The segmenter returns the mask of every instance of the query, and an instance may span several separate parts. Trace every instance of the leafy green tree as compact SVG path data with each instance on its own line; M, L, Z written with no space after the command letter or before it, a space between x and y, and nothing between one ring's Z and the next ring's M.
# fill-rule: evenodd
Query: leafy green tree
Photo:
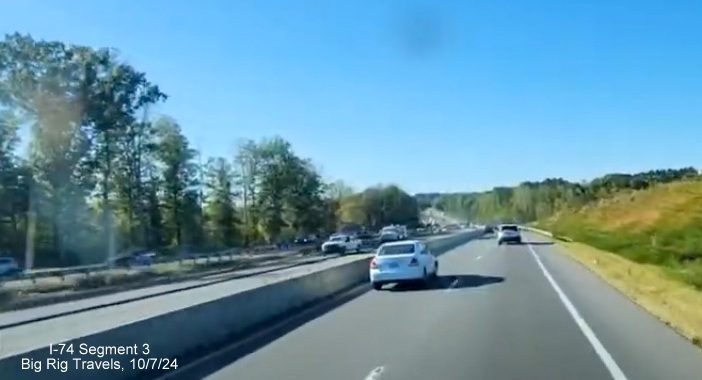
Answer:
M167 96L140 71L120 58L114 49L88 47L38 39L15 33L0 40L0 241L0 250L21 260L25 257L41 267L102 262L118 253L142 249L155 249L166 255L185 250L207 250L285 241L299 235L331 233L349 223L374 227L389 223L413 223L418 217L418 202L396 186L376 187L357 193L343 182L326 183L309 158L298 156L290 143L279 137L239 141L234 157L209 157L203 166L176 119L165 116L152 120L148 112L151 106L167 100ZM27 154L20 156L18 129L23 124L30 129Z
M192 221L193 217L187 213L193 209L192 203L196 202L197 168L194 159L197 153L190 146L186 137L182 134L180 125L173 119L164 117L155 122L157 148L155 155L160 165L162 190L164 194L162 202L164 210L167 214L166 233L167 241L179 246L185 243L184 234L188 227L194 227Z
M439 194L419 194L418 197L426 202L432 202L433 206L443 211L475 221L484 222L515 221L526 223L547 218L559 212L579 208L591 202L608 197L622 190L641 190L660 183L666 183L699 177L699 172L694 168L688 167L679 169L662 169L633 174L609 174L587 182L573 183L560 178L548 179L538 182L524 182L514 187L497 187L490 191L479 193Z
M206 181L205 185L208 193L207 212L209 223L209 233L214 244L220 247L232 247L239 242L239 232L236 227L240 224L235 203L235 198L236 194L233 187L234 174L232 166L226 159L220 157L211 159L208 161L206 169Z

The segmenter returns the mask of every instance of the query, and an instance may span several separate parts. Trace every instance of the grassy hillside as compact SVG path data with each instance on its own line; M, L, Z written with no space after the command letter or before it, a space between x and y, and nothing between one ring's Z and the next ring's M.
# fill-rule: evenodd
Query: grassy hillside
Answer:
M540 181L528 181L512 187L504 186L483 192L444 194L415 194L419 204L425 205L431 201L432 206L449 214L473 221L484 222L504 221L509 220L523 223L546 219L559 212L576 210L593 202L611 197L623 190L640 190L649 188L658 184L675 182L701 177L696 169L691 167L678 169L662 169L633 174L617 173L608 174L590 181L572 182L557 177Z
M618 254L636 262L663 266L673 275L682 279L702 290L702 179L693 179L684 181L656 185L647 189L622 191L610 197L594 201L575 211L565 211L537 223L541 227L597 248Z
M543 228L602 250L615 253L634 262L655 265L662 268L688 283L702 289L702 178L695 168L659 169L635 174L613 173L592 180L575 183L562 179L548 179L537 182L525 182L513 187L497 187L490 191L477 193L437 194L416 195L425 203L431 201L436 208L449 214L480 222L511 221L523 223L536 223Z
M472 221L504 221L510 219L525 223L533 223L558 235L570 237L574 242L558 242L564 248L561 252L587 268L697 345L702 347L702 252L702 176L693 168L656 170L634 174L609 174L591 181L575 183L560 179L549 179L538 182L526 182L514 187L500 187L487 192L454 194L424 194L421 200L449 214L460 215Z

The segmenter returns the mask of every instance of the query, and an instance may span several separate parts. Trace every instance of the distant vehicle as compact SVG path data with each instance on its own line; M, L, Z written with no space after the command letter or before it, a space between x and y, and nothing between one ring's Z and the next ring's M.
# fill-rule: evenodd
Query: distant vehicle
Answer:
M405 226L390 225L392 226L387 226L382 228L380 232L380 239L381 244L383 243L397 241L402 240L407 238L407 230Z
M384 233L388 232L392 233L393 232L397 234L399 240L405 239L409 236L408 235L407 227L403 225L392 225L384 227L381 230L381 235Z
M457 224L449 224L444 227L447 233L448 232L452 232L461 230L463 228L461 225Z
M495 228L494 227L490 225L486 225L484 228L484 233L489 234L491 234L495 232Z
M497 237L498 245L502 245L504 243L512 243L521 244L522 240L519 228L516 224L503 224L498 227L498 235Z
M394 230L382 230L380 233L379 240L381 244L389 242L399 241L401 240L400 236L398 232Z
M311 235L307 236L302 236L295 238L294 243L295 244L300 245L315 244L317 240L317 236L315 235Z
M401 239L405 239L409 238L409 233L407 227L403 225L397 225L396 227L399 229L401 237Z
M10 257L0 257L0 276L10 276L18 274L22 271L17 262L14 258Z
M126 268L134 266L150 266L156 258L156 253L152 251L146 250L142 250L120 255L112 259L113 265L117 267L122 267Z
M333 234L327 241L322 244L321 249L323 253L338 253L345 254L343 253L353 252L357 253L361 251L362 247L362 241L358 237L342 234Z
M413 282L420 281L427 285L430 281L438 276L439 265L438 260L429 250L425 243L417 240L408 240L382 244L378 249L377 252L371 261L369 270L371 284L375 290L381 290L384 284L392 283Z

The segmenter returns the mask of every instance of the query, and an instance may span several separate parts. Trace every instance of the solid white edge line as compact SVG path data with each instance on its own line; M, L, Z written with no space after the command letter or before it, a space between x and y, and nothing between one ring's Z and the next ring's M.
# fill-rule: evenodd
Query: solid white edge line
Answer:
M553 278L532 246L528 244L528 248L532 256L548 281L557 294L567 310L591 345L601 360L612 376L613 380L628 380L628 379L611 355L597 337L594 332L577 310L573 304Z

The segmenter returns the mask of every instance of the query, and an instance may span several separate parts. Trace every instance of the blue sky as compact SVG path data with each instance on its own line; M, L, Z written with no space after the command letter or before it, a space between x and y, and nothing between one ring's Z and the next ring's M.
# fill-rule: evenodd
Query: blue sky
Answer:
M178 118L190 140L208 156L231 155L237 139L280 135L291 142L299 154L314 159L328 179L342 179L358 188L379 183L396 183L411 192L480 190L553 176L579 180L614 171L640 171L652 168L699 165L702 154L702 1L596 0L577 2L550 0L457 1L299 0L180 1L150 0L17 0L3 2L0 24L3 32L25 31L39 38L118 48L129 62L145 72L171 97L155 111Z

